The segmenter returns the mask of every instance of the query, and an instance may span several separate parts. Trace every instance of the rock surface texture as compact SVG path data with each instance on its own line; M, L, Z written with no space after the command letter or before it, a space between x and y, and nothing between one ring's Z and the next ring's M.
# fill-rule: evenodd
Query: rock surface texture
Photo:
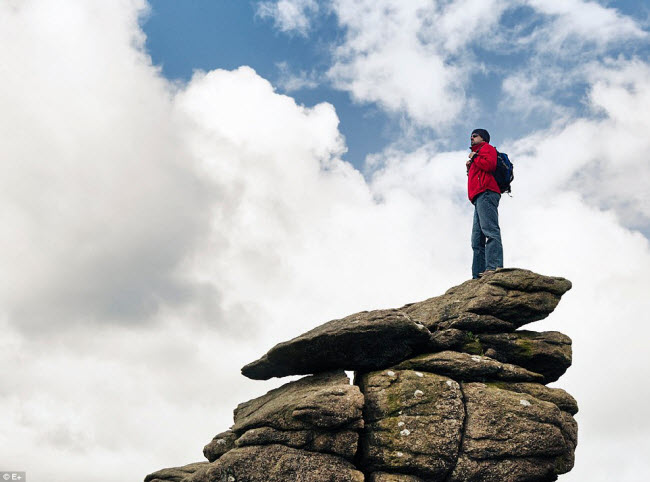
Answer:
M273 347L266 355L242 368L243 375L255 379L311 374L236 407L233 427L215 436L204 448L206 461L158 471L146 476L145 482L450 482L473 481L515 482L552 481L572 469L577 441L577 402L566 391L545 385L559 379L571 364L571 340L561 333L518 330L522 326L549 316L571 284L567 279L544 276L523 269L501 269L450 289L443 295L395 309L362 312L324 324L296 338ZM355 371L352 385L344 370Z

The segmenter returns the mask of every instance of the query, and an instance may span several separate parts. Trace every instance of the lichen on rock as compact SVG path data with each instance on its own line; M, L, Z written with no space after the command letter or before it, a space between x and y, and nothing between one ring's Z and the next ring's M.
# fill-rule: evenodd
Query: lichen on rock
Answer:
M447 377L426 372L421 373L411 370L386 370L365 374L360 378L360 387L366 399L364 414L366 426L361 435L361 465L365 471L399 472L421 476L429 480L442 480L453 467L459 450L464 417L464 409L459 384Z

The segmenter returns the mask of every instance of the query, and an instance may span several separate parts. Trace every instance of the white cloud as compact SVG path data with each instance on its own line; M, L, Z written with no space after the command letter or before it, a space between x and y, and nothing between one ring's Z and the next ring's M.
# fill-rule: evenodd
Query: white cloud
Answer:
M311 27L311 17L319 12L319 6L317 0L276 0L274 1L263 1L258 4L257 9L257 14L263 18L272 18L276 27L283 32L296 33L306 37Z
M576 115L578 98L588 95L583 86L592 84L592 79L588 76L591 64L601 62L609 57L622 57L628 52L634 52L634 46L643 45L648 35L636 19L622 14L614 8L609 8L594 2L580 0L562 1L533 1L513 2L512 7L527 5L536 13L530 18L524 16L522 22L503 38L497 49L510 49L527 53L528 60L520 63L509 70L502 83L502 91L504 95L500 102L502 112L516 112L529 118L536 115L539 126L562 122L572 115Z
M591 110L589 118L569 121L565 118L561 128L532 135L525 141L512 146L515 153L519 152L524 163L529 161L528 153L544 161L540 164L533 166L535 178L540 180L529 188L539 191L546 189L555 184L561 189L567 189L579 193L588 203L604 209L613 209L619 217L622 224L632 228L650 229L650 199L645 185L650 176L650 159L646 154L650 149L650 141L645 134L650 128L650 118L645 114L650 108L650 65L639 60L610 62L604 65L592 64L585 66L586 77L591 85L587 101Z
M110 6L83 8L73 2L55 6L48 2L26 2L13 10L3 6L0 41L12 48L2 49L3 65L0 126L2 136L4 167L1 182L3 195L0 217L5 234L1 237L0 248L7 261L0 278L2 304L24 329L55 330L63 323L111 320L142 321L165 305L186 302L197 288L177 273L181 262L205 228L206 213L199 209L211 195L207 185L193 172L190 159L178 138L168 101L170 90L138 48L142 39L136 20L145 5L141 2L116 2ZM101 36L95 34L111 22L115 27Z
M650 179L650 140L647 135L650 128L650 117L644 113L650 110L650 64L639 61L631 61L613 65L609 68L593 73L590 100L594 109L600 109L606 116L605 120L594 123L591 134L595 140L591 142L593 152L590 162L578 178L582 186L586 196L604 205L613 207L625 225L650 229L650 196L647 186L647 179Z
M594 1L576 0L528 0L523 4L527 4L538 12L551 18L550 22L535 30L531 37L538 49L558 55L572 55L586 43L594 45L601 49L633 39L637 40L647 38L647 34L634 19L623 15L614 8L604 6Z
M485 74L502 79L509 111L519 107L524 115L542 111L545 119L567 110L553 97L574 87L581 76L580 66L630 41L641 41L648 36L635 20L596 3L579 0L568 2L542 2L523 0L466 0L451 2L439 0L417 0L408 2L333 0L331 5L347 35L335 50L329 75L335 87L349 92L356 101L376 103L388 112L404 114L418 125L430 127L442 134L448 127L478 115L478 103L485 100L485 92L477 93L475 81ZM492 59L493 55L513 55L513 66L504 70ZM575 61L578 49L581 57Z
M623 15L614 8L607 8L597 3L578 0L567 2L523 2L534 10L534 15L523 18L513 30L501 29L506 34L495 46L495 51L502 49L526 53L527 59L504 71L505 75L502 81L502 97L499 103L500 113L518 114L530 120L535 118L538 127L565 122L571 116L580 111L579 99L588 95L584 88L593 83L589 73L593 70L592 64L601 64L611 58L630 58L634 55L635 47L643 45L648 36L637 20Z
M206 175L212 176L226 194L213 214L215 244L206 243L206 251L196 267L202 279L218 279L225 306L235 300L253 303L273 319L298 319L315 306L324 314L315 319L303 320L303 323L317 323L321 316L334 317L365 303L407 302L415 285L405 285L399 291L383 282L383 272L392 269L417 273L425 268L420 258L403 258L403 253L421 252L422 240L429 238L434 221L415 196L399 193L399 203L376 202L390 194L370 188L359 172L336 157L344 150L333 107L324 103L309 110L299 106L291 98L274 93L271 85L247 67L234 72L216 71L196 76L186 91L178 95L177 104L190 128L188 140L194 155L203 159ZM268 335L279 340L299 330L290 324L272 328ZM429 221L419 224L403 213L410 212L413 217L422 216ZM380 265L374 262L386 252L393 254ZM314 292L304 290L317 284L322 287ZM451 225L456 222L451 215L444 222ZM331 303L332 293L336 293L337 303ZM439 259L444 266L448 267L447 259ZM418 284L427 277L423 271ZM425 295L425 285L418 288Z
M279 76L274 83L285 92L290 93L305 89L313 89L318 87L319 83L315 72L307 73L306 71L292 72L287 62L281 62L276 65L279 71Z
M376 1L359 1L337 0L332 3L341 26L347 30L345 41L335 49L334 63L328 74L337 88L349 91L356 101L377 103L389 112L404 112L417 123L437 129L443 129L455 122L463 109L467 109L469 101L465 91L470 78L471 69L476 66L476 58L469 51L465 57L461 51L475 36L490 30L500 17L497 1L482 3L481 9L494 10L494 14L486 18L465 15L478 2L466 1L455 4L422 0L398 3L386 0Z
M555 122L566 120L570 115L570 109L555 102L552 98L553 90L560 89L559 85L566 79L566 73L561 71L555 72L547 72L548 77L542 78L534 72L518 71L503 79L501 92L502 96L499 105L500 112L511 112L522 118L529 119L534 116L538 118L553 118ZM552 83L552 87L547 85Z

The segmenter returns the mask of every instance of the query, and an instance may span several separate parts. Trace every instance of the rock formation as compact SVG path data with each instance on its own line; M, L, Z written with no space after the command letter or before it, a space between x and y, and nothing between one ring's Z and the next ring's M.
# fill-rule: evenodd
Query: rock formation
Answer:
M561 333L518 330L523 325L549 316L571 284L567 279L544 276L522 269L500 269L477 280L470 280L447 291L444 295L395 309L362 312L324 324L292 340L276 345L266 355L242 368L243 375L254 379L311 374L236 407L232 428L217 435L203 448L207 461L154 472L144 482L364 482L450 482L473 481L516 482L551 481L572 469L577 442L576 401L565 391L545 385L558 379L571 364L571 340ZM353 385L343 370L355 371Z

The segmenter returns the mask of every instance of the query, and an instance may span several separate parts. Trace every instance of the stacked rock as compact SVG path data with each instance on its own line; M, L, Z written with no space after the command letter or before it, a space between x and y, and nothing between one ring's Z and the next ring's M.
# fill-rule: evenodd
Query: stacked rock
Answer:
M258 360L242 368L242 373L253 380L313 373L236 407L232 429L217 435L203 450L208 461L156 472L147 476L145 482L286 482L290 481L329 482L436 482L485 481L506 482L551 481L572 468L577 441L576 402L566 391L545 385L558 379L571 364L571 339L560 333L517 330L523 325L549 316L571 284L567 279L544 276L522 269L501 269L448 290L444 295L395 309L362 312L324 324L292 340L277 345ZM343 370L356 371L352 386Z

